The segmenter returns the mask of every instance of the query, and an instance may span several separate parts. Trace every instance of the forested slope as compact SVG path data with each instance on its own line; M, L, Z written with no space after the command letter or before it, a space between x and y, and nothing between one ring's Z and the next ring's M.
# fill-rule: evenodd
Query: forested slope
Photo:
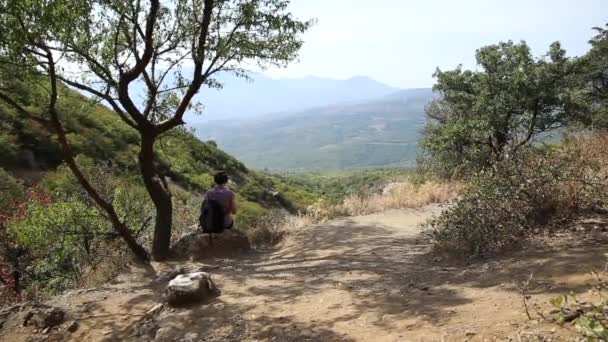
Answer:
M104 215L85 192L62 160L62 152L53 131L39 120L31 119L16 111L5 102L0 101L0 277L4 285L0 300L6 303L28 296L36 297L41 293L52 293L85 283L105 280L115 274L112 270L124 260L126 250ZM224 169L231 177L230 187L237 192L239 203L238 228L248 234L254 234L257 221L276 210L298 211L317 201L318 196L289 180L249 170L245 165L219 149L212 143L202 142L187 130L173 130L161 137L156 144L158 167L171 189L173 205L173 241L198 222L203 193L213 185L213 173ZM103 198L114 206L120 218L142 245L149 246L152 238L155 210L141 178L138 159L139 135L112 111L70 89L64 88L60 99L59 112L80 169ZM38 100L42 87L13 80L10 90L29 111L42 118L47 115Z
M161 163L160 167L168 178L185 189L197 192L204 191L213 185L212 174L218 170L226 170L234 181L233 186L243 198L266 207L281 205L274 202L264 194L276 191L283 193L293 207L301 207L311 203L314 199L312 194L302 191L279 178L251 171L242 163L216 147L215 144L203 142L184 129L168 133L160 139L156 147ZM106 163L122 171L127 175L135 177L138 171L137 155L139 140L137 133L121 121L117 115L107 108L88 99L73 91L68 91L66 98L62 99L63 122L75 154L80 158L87 157L95 163ZM0 102L0 166L12 172L18 177L31 175L37 171L41 171L40 175L56 169L62 162L62 154L54 136L41 124L18 114L4 103ZM13 90L15 94L19 94L21 100L36 112L43 112L36 100L36 90L18 82L19 87Z

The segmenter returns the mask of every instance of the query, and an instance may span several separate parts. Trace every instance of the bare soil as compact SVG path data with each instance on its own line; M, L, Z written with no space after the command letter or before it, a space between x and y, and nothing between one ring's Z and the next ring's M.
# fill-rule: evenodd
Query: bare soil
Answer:
M420 223L441 210L433 206L417 210L395 210L367 216L348 218L299 230L290 235L280 246L268 251L256 251L238 258L209 260L205 263L167 263L135 267L104 287L69 292L52 300L49 304L65 308L71 321L76 320L80 325L75 333L43 334L34 332L30 327L19 327L18 317L6 322L0 340L7 341L61 340L82 341L152 341L158 328L170 329L176 341L298 341L577 341L573 331L526 317L520 286L533 273L529 287L531 312L536 319L535 304L542 310L548 310L550 298L570 292L587 294L592 279L589 270L603 268L606 262L607 225L602 220L586 219L572 225L574 232L559 232L550 237L537 237L516 250L485 260L470 260L433 254L421 233ZM169 273L180 268L191 270L203 269L211 273L222 294L208 302L179 309L164 308L152 312L148 311L164 301L163 292Z

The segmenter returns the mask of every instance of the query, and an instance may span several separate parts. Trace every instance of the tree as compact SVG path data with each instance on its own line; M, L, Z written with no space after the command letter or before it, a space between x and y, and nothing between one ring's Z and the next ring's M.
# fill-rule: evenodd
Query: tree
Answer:
M586 107L579 117L586 126L596 128L608 128L608 23L606 29L598 27L594 28L597 33L590 41L591 47L590 51L579 59L580 72Z
M172 201L170 189L156 159L154 146L159 137L184 124L184 114L201 109L194 98L202 87L221 87L215 75L221 72L232 72L244 77L248 74L242 66L255 64L262 68L270 66L284 66L295 58L302 44L301 36L313 22L296 20L287 10L290 0L178 0L162 3L158 0L2 0L0 7L0 24L5 30L0 36L3 66L28 65L36 77L45 76L50 84L48 110L53 130L57 133L67 163L91 197L96 198L96 193L79 174L78 167L73 160L57 108L61 83L86 92L109 105L124 122L138 132L141 138L139 157L140 170L145 186L156 209L156 218L152 250L154 259L163 260L168 256L172 225ZM106 211L115 227L134 250L139 249L129 242L131 234L124 224L114 219L112 205L100 198L94 201ZM40 120L6 92L0 92L0 99L20 109L21 113ZM138 93L134 88L145 89Z
M422 146L439 164L451 170L458 167L482 169L508 157L522 147L530 144L540 135L564 126L578 106L577 95L572 86L576 82L573 71L574 65L557 42L552 44L546 56L538 59L533 57L527 44L523 42L517 44L510 41L481 48L475 53L480 71L462 70L462 66L450 71L437 70L434 76L438 79L433 89L440 95L427 108L428 119Z

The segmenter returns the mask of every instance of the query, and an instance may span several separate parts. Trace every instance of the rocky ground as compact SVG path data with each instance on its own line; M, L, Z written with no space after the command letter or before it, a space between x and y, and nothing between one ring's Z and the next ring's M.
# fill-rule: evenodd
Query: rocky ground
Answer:
M603 220L586 219L574 225L576 232L563 231L550 237L538 237L522 248L488 260L467 260L432 255L426 241L420 234L419 223L439 212L440 207L428 207L420 210L397 210L366 216L345 219L296 231L278 247L272 250L245 253L235 258L207 259L203 262L183 261L132 267L130 272L122 275L104 287L71 291L40 306L23 305L0 311L0 319L4 322L0 337L4 341L577 341L576 335L571 330L542 322L534 310L548 310L550 298L571 291L585 296L591 281L590 270L603 268L606 262L605 247L608 237ZM209 273L218 290L206 292L207 300L176 308L167 304L166 286L178 274L198 271ZM530 295L531 321L526 317L523 305L522 286L533 275L525 289Z

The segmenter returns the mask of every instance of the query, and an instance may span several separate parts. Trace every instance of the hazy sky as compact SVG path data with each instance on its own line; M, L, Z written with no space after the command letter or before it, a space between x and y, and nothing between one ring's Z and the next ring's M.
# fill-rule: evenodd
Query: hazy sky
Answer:
M305 35L305 44L301 52L300 61L282 70L267 70L266 73L274 77L301 77L310 75L337 78L347 78L357 75L369 76L391 85L406 88L431 86L433 82L432 75L437 66L443 69L451 69L461 63L470 68L475 66L474 52L477 48L503 40L527 40L536 55L544 54L552 41L559 40L570 55L579 55L588 50L588 40L594 35L590 27L608 24L608 0L364 0L292 0L291 11L300 18L318 18L318 24Z

